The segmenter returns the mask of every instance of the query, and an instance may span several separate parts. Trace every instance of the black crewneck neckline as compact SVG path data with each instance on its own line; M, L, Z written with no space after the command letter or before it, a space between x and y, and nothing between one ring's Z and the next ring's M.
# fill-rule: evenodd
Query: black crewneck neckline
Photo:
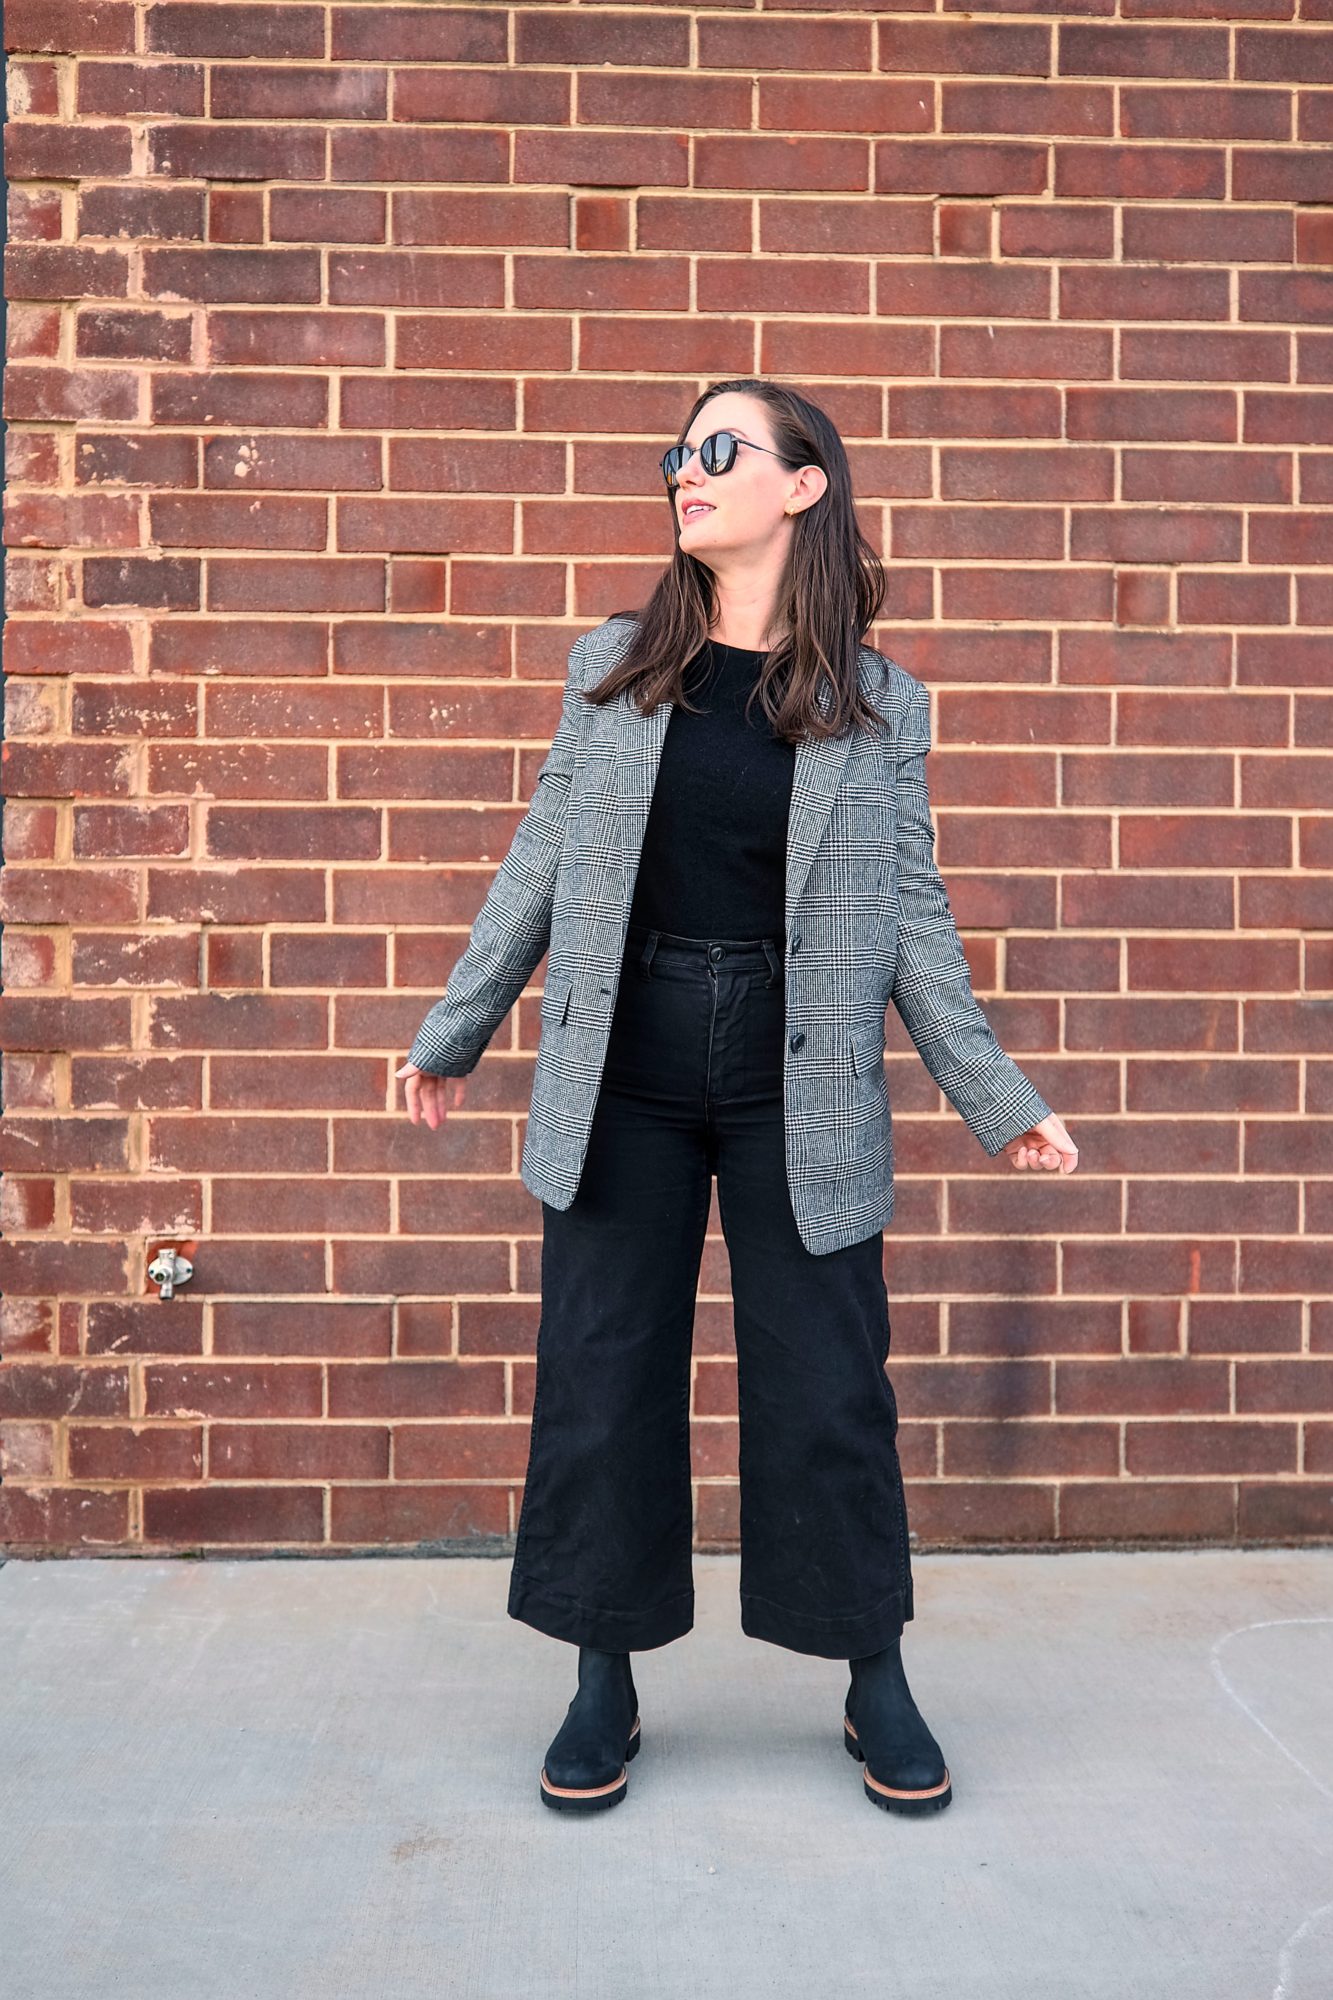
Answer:
M719 652L726 654L731 654L749 659L765 660L769 655L767 650L739 648L728 643L719 641L710 637L706 642L708 646Z

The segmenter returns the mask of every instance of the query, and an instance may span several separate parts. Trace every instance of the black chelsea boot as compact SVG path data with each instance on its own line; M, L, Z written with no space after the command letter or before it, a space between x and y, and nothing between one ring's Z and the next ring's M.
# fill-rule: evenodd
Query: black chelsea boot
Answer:
M946 1808L952 1797L951 1778L939 1745L918 1710L907 1683L901 1659L900 1637L878 1653L849 1661L851 1676L844 1717L844 1744L849 1753L864 1764L864 1791L872 1803L888 1811L910 1816Z
M627 1764L640 1748L640 1723L629 1653L579 1647L578 1690L570 1702L565 1719L547 1751L540 1777L540 1796L545 1804L559 1810L588 1811L614 1806L627 1794Z

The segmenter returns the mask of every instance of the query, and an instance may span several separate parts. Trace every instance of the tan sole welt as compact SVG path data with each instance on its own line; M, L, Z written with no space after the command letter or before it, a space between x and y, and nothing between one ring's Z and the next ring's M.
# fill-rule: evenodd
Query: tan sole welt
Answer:
M947 1766L943 1780L935 1786L915 1790L891 1787L875 1779L866 1766L863 1770L864 1782L882 1795L905 1799L926 1799L938 1796L950 1788L951 1778ZM860 1741L856 1729L844 1715L844 1725L854 1740Z

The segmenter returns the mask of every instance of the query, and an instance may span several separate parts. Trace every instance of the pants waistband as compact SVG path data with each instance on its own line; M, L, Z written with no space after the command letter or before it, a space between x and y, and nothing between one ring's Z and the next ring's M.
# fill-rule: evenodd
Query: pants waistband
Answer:
M719 937L699 937L673 933L638 923L630 923L627 928L625 954L637 960L642 971L647 971L658 951L714 964L727 960L767 962L771 979L779 978L785 946L785 929L773 935L750 939Z

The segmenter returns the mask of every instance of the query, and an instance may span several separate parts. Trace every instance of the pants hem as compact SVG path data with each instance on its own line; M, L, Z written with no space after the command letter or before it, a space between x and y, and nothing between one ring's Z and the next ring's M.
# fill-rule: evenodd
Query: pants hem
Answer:
M600 1650L634 1652L651 1650L679 1639L693 1628L695 1599L693 1588L675 1595L646 1611L620 1612L592 1606L541 1588L515 1571L511 1573L507 1607L508 1615L551 1637Z
M874 1611L843 1620L805 1617L790 1611L768 1599L748 1593L740 1593L741 1629L748 1636L805 1654L848 1660L880 1651L901 1636L905 1623L913 1617L912 1593L899 1591L886 1598Z

